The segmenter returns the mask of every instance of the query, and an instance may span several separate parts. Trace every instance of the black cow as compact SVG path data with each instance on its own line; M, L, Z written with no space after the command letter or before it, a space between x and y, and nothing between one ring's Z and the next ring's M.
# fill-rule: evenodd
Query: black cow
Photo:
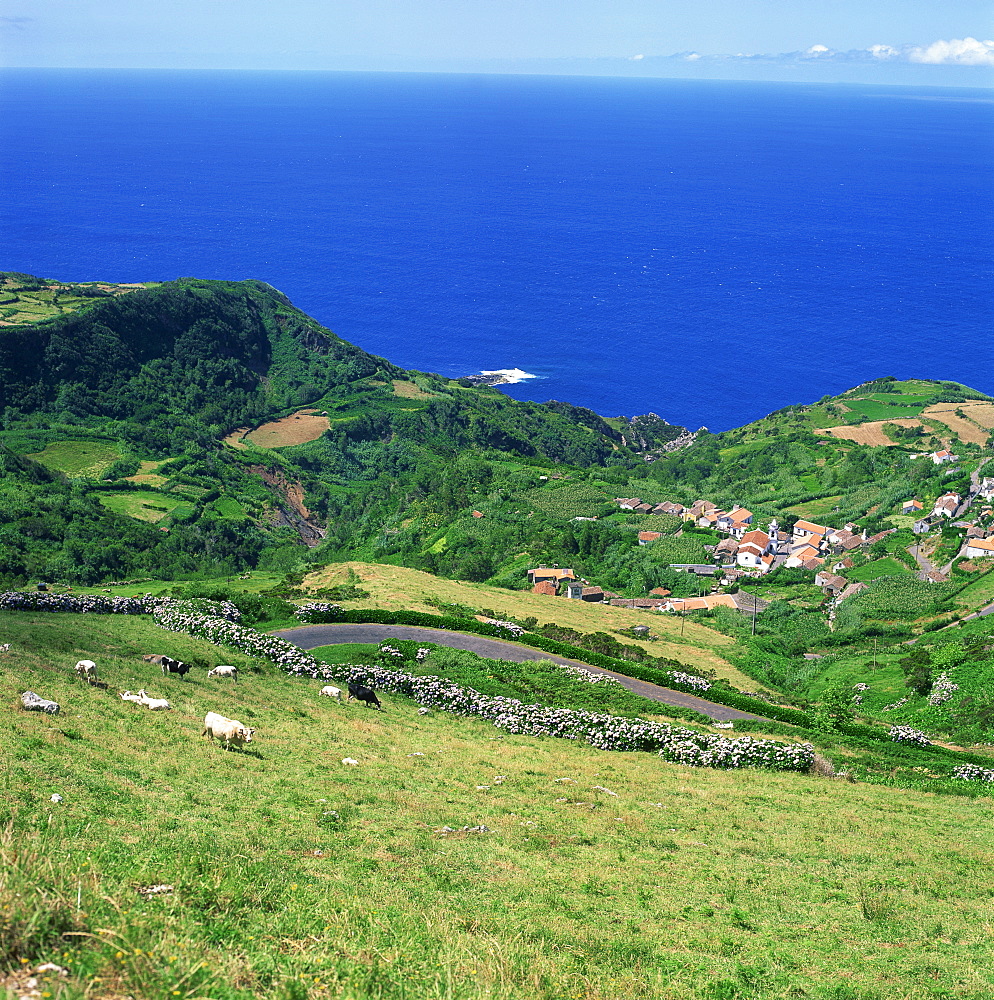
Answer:
M177 674L184 678L187 673L192 669L190 665L168 657L163 657L161 664L162 675Z
M374 705L378 710L383 711L382 706L373 690L364 686L353 683L348 683L348 696L347 700L350 701L354 699L365 703L369 706Z

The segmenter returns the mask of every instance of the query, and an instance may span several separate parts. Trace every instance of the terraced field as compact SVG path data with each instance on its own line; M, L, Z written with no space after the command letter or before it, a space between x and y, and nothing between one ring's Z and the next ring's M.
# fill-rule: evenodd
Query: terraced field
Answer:
M171 494L142 490L134 490L126 492L106 492L99 495L99 502L113 512L151 523L158 523L178 511L183 512L192 511L193 507L189 502Z
M117 446L114 442L88 439L90 440L68 440L49 443L41 452L27 455L27 457L49 468L63 473L72 478L96 478L115 461L121 457Z
M244 440L262 448L277 448L306 443L317 439L331 426L328 417L311 410L302 410L282 419L264 424L244 436Z

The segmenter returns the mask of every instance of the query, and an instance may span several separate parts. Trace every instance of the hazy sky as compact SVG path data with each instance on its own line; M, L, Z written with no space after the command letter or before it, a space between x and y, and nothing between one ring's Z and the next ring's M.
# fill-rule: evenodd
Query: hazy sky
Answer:
M629 63L626 72L650 72L655 56L700 75L727 75L728 66L792 66L803 76L810 64L833 65L841 80L859 67L944 66L952 78L965 74L982 84L994 81L994 2L990 0L479 0L127 0L0 0L0 59L7 66L344 69L481 68L515 69L515 61L605 59ZM530 61L519 68L535 71Z

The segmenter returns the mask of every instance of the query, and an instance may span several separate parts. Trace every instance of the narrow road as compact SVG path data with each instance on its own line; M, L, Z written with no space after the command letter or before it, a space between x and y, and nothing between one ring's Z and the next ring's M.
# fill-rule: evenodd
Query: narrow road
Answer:
M918 544L913 544L907 547L906 551L914 557L921 571L928 573L936 571L936 567L932 564L930 560L920 552Z
M622 675L612 671L509 642L473 635L420 627L372 624L308 625L274 634L304 649L347 643L376 643L386 640L410 640L470 651L489 658L517 662L547 660L584 669L592 673L613 677L632 692L658 702L690 708L719 721L729 721L762 718L755 715L717 704L695 696Z

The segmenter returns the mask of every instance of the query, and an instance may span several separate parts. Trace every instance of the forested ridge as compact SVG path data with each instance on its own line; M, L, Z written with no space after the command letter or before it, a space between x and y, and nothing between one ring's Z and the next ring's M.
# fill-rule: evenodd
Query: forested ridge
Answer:
M283 565L308 554L294 528L294 510L258 478L259 464L300 485L312 512L328 524L329 551L392 536L391 522L406 514L451 517L509 474L492 462L506 460L553 473L560 466L634 468L643 460L625 439L624 426L571 404L517 402L488 387L472 387L428 374L408 372L345 341L293 307L284 295L262 281L226 282L187 278L114 294L95 287L62 286L8 271L4 287L74 304L38 321L0 326L0 409L3 415L2 575L13 583L41 577L83 582L141 574L171 577L241 570L263 560ZM309 407L328 416L329 429L320 439L277 450L224 447L224 436ZM88 441L112 459L90 471L61 467L48 453L83 451ZM663 446L685 430L655 419L641 429L641 446ZM151 517L164 503L169 524L156 526L114 512L138 503ZM448 566L476 579L497 563L472 557ZM123 493L160 490L165 499L127 497Z

